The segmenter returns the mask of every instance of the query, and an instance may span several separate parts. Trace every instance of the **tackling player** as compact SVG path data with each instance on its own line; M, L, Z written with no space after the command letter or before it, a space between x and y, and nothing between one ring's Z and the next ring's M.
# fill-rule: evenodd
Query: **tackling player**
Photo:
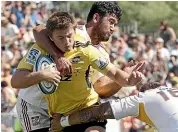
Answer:
M65 57L69 59L72 63L73 71L72 75L62 77L60 84L55 92L49 95L45 95L48 103L48 109L50 114L54 113L58 113L66 115L74 112L91 106L97 103L99 98L97 93L93 89L89 79L89 71L90 67L92 67L105 75L106 75L115 81L122 86L135 85L142 80L142 74L137 70L133 71L130 75L112 65L106 57L101 56L100 52L94 47L90 45L90 43L83 44L74 42L75 31L76 25L74 18L70 14L63 12L57 12L50 17L47 22L47 27L50 39L55 42L54 43L61 51L65 53ZM45 79L44 76L41 76L41 72L31 72L33 68L34 64L31 60L36 61L41 54L46 55L50 55L35 44L32 47L27 54L20 63L12 81L12 84L17 88L25 88L29 86L34 85ZM94 124L87 124L84 129L79 128L75 130L73 127L66 128L66 132L72 130L79 131L83 132L86 128L91 126ZM28 88L29 91L33 91L33 88ZM141 62L138 66L144 66ZM57 82L59 79L57 77ZM17 113L20 114L20 111ZM37 97L40 98L40 96Z
M75 113L68 116L62 117L61 118L59 114L54 114L53 116L52 123L52 127L51 127L53 132L58 132L63 129L62 127L90 122L90 121L94 121L102 119L116 119L118 120L125 117L130 116L134 116L141 120L142 121L154 127L160 132L177 132L178 130L178 104L177 106L178 98L178 89L171 88L164 86L160 86L160 84L156 82L151 82L153 83L148 83L142 86L139 93L136 95L127 97L120 99L114 100L100 105L85 109Z

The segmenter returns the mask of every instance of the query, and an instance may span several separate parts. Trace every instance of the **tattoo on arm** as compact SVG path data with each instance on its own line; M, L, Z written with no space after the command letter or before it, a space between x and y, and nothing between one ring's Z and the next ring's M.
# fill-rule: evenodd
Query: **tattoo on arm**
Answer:
M78 119L80 120L80 123L85 123L99 120L110 119L114 119L114 115L113 115L111 107L109 103L109 102L96 106L94 106L90 108L85 109L80 111L78 115Z

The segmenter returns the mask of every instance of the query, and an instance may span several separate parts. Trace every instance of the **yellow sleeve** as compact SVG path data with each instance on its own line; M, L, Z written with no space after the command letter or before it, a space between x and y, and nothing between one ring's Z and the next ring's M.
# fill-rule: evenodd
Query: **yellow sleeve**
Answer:
M84 43L86 42L84 38L79 34L75 34L74 39L76 41L78 41Z
M105 75L107 74L107 73L114 65L111 63L110 62L107 57L102 55L98 50L96 47L90 46L89 47L88 54L89 58L89 62L91 66L99 72L100 72Z
M35 64L38 57L40 56L41 52L41 51L37 44L36 44L32 45L32 46L28 51L21 61L19 63L17 69L27 69L31 71L33 71L33 68Z

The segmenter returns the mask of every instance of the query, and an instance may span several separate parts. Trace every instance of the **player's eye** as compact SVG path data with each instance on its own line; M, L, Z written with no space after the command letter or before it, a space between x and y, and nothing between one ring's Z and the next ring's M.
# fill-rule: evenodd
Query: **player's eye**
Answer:
M61 39L65 38L60 36L57 38Z
M116 23L112 20L110 20L110 24L113 25Z

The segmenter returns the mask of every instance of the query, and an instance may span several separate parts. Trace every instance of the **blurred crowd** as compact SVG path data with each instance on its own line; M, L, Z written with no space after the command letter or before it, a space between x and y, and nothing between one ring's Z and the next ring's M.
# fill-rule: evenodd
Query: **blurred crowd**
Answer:
M49 5L53 5L53 2L48 3L42 2L2 1L1 11L1 79L1 112L4 113L10 112L13 110L17 100L18 90L12 88L10 83L11 77L15 71L17 66L19 62L26 52L29 47L35 42L33 35L33 28L39 24L45 24L50 14L58 10L54 8L49 8ZM115 32L112 36L109 42L106 43L106 48L110 56L111 62L120 68L123 68L126 64L128 62L132 60L137 62L138 61L146 60L149 61L149 65L145 71L145 81L157 81L164 85L172 87L178 88L178 40L173 29L169 26L167 21L161 21L159 26L157 30L157 36L155 39L153 36L145 34L125 33L119 33L119 27L116 27ZM145 125L142 123L138 123L137 119L127 118L123 122L123 128L127 129L131 131L145 129ZM132 90L125 88L125 90L122 90L115 95L118 97L122 97L137 93L137 88L133 88ZM80 13L73 13L79 25L85 24L85 20L81 17ZM2 130L11 132L9 126L3 126ZM128 125L124 126L125 122L130 122L131 125ZM136 125L134 125L136 121Z

